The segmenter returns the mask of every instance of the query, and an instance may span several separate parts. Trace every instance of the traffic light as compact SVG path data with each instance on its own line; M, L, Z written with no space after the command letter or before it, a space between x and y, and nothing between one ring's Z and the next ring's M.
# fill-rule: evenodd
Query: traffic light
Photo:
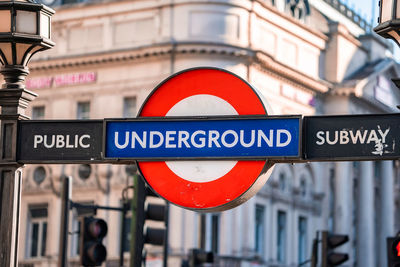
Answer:
M167 223L167 219L168 215L167 206L166 204L158 204L147 202L145 205L145 221L155 221L164 222L164 228L145 227L144 234L144 242L148 244L159 245L163 245L166 239ZM146 197L157 197L151 190L150 188L147 188L146 193Z
M203 250L199 249L191 249L189 255L189 266L191 267L195 267L199 266L204 263L213 263L214 261L214 256L213 252L207 252Z
M387 238L387 244L388 262L388 267L400 267L400 237L389 237L391 238Z
M168 208L167 204L162 204L154 203L154 198L159 198L150 188L146 187L141 177L135 177L135 187L133 203L132 228L132 236L131 259L135 265L133 266L141 266L141 262L143 261L143 256L142 256L144 244L149 244L161 246L164 246L164 250L163 261L166 262L167 256L168 222ZM156 222L163 222L163 227L156 228L148 225L151 221Z
M103 238L106 236L108 228L107 227L107 223L102 219L91 217L82 217L81 221L80 238L80 259L81 265L86 266L101 266L102 262L106 260L107 254L106 248L102 243Z
M327 231L323 231L322 234L322 267L327 267L340 265L341 264L348 260L349 257L347 253L344 253L334 252L334 249L344 244L349 241L348 235L346 235L332 234Z

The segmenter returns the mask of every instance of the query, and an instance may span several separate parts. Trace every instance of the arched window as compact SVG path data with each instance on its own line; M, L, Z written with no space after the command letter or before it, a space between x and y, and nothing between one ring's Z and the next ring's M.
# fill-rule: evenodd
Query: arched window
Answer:
M279 190L283 192L285 192L287 189L287 181L286 174L283 172L282 171L279 175L279 183L278 187L279 185Z
M307 187L307 180L305 176L302 176L300 180L300 187L299 185L300 193L301 197L307 197L308 192Z

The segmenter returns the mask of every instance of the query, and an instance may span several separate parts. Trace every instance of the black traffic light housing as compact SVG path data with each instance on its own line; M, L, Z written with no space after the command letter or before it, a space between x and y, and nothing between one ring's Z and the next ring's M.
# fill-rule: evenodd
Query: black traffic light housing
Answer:
M146 203L144 215L145 215L145 221L160 221L166 223L167 217L167 208L166 204ZM145 227L144 234L144 243L163 246L166 239L165 235L167 230L165 223L164 228Z
M133 214L132 227L133 225L132 238L134 241L134 245L131 249L131 257L135 263L139 263L143 261L143 250L144 244L149 244L161 246L164 246L164 263L166 260L167 255L168 225L168 204L158 204L151 202L151 198L159 198L150 188L145 186L143 179L140 177L136 177L133 204ZM160 228L148 227L144 225L149 221L155 221L164 222L164 227Z
M323 231L322 234L322 267L327 267L340 265L349 259L349 257L347 253L343 253L335 252L334 249L344 244L349 241L349 239L348 235L333 234L328 232L329 231Z
M214 261L214 253L212 252L207 252L201 249L191 249L189 255L189 266L191 267L195 267L200 266L204 263L213 263Z
M388 267L400 267L400 237L390 237L388 238L387 239L387 245L388 263Z
M103 238L106 236L108 230L107 223L102 219L91 217L82 217L81 221L80 238L80 259L81 265L86 266L99 266L105 261L107 256L107 252L105 247L102 243Z

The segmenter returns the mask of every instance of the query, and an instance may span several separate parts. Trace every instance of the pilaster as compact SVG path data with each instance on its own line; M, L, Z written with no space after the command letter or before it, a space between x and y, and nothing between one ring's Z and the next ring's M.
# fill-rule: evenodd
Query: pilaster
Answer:
M387 266L387 257L386 242L386 238L394 235L394 184L393 161L380 161L381 166L380 173L380 195L381 197L379 215L381 219L379 245L380 250L379 251L379 266Z
M369 161L360 162L360 175L358 181L358 199L357 208L358 212L357 225L357 265L365 267L372 267L376 266L375 257L376 252L375 249L375 237L374 233L375 229L374 224L374 180L373 176L374 172L373 166L373 162Z
M334 190L335 194L334 213L334 232L338 234L345 234L350 236L352 227L352 213L353 209L352 205L353 199L353 180L351 174L352 166L351 162L335 162L335 185ZM347 252L351 250L350 245L352 244L349 242L340 247L342 252Z

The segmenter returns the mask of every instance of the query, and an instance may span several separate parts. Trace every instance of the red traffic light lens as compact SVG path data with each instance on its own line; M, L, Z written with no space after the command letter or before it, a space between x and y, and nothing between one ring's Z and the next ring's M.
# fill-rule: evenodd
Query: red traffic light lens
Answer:
M88 231L93 238L102 238L106 236L108 230L107 225L105 221L101 219L94 219L90 221L87 226Z
M392 246L393 256L397 258L400 258L400 238L398 238L393 241Z

